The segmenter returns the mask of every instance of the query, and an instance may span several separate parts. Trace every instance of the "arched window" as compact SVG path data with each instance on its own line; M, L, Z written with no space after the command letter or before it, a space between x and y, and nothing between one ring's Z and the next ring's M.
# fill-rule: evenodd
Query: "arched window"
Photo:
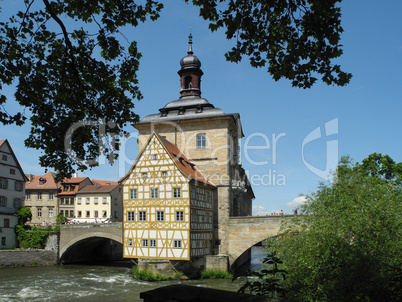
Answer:
M190 76L186 76L185 79L185 89L191 89L193 85L192 84L192 77Z

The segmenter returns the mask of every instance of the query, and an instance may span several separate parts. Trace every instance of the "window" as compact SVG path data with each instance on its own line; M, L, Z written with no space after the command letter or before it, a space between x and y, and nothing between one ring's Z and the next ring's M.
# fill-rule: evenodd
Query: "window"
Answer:
M206 134L204 133L200 133L202 134L197 134L196 139L196 148L199 149L205 149L206 147Z
M105 197L103 197L102 202L103 204L107 204L107 198Z
M134 211L130 211L128 212L127 213L127 221L134 221L135 219L135 213Z
M70 210L70 217L74 217L74 210Z
M8 181L9 180L5 179L0 178L0 188L7 189L8 187Z
M41 200L42 198L42 194L43 193L39 192L37 194L37 200Z
M40 178L39 181L39 185L42 185L46 183L46 179Z
M184 212L182 211L176 211L176 221L184 221Z
M13 207L17 209L20 209L22 207L22 203L20 198L14 198L13 203Z
M133 240L132 239L128 239L128 246L133 246Z
M18 191L23 191L24 185L24 183L19 181L15 181L15 190Z
M49 216L49 218L52 218L53 216L53 208L49 208L48 212Z
M64 211L62 210L60 210L60 215L64 216Z
M147 177L147 173L142 173L142 177L145 178Z
M73 192L75 188L75 185L71 185L70 188L70 192Z
M86 204L90 204L90 198L88 196L86 199Z
M144 239L142 241L142 247L148 247L148 240Z
M86 217L90 217L90 211L86 211Z
M10 168L10 173L11 175L15 175L16 171L14 170L16 169Z
M158 189L156 188L151 188L151 198L158 198Z
M74 198L70 198L70 204L73 205L74 205Z
M161 173L162 177L166 177L167 175L167 171L162 171L162 175Z
M95 210L94 213L94 217L98 217L98 210Z
M102 217L105 218L107 217L107 211L103 210L105 211L102 211Z
M53 192L50 192L49 195L49 200L53 200Z
M98 197L95 197L94 200L94 204L98 204Z
M156 160L157 159L157 155L155 154L152 155L152 160Z
M181 196L181 188L174 188L173 191L173 197L176 198L180 198Z
M82 211L78 211L77 214L78 217L81 217L82 215Z
M42 217L42 208L38 208L37 211L37 216L38 218Z
M68 191L68 186L63 186L63 191L66 192Z
M26 200L30 200L30 194L28 191L26 194Z
M4 247L6 244L6 237L2 237L1 242L1 243Z
M5 218L4 221L4 226L5 228L9 228L10 226L10 220Z
M0 196L0 207L6 207L7 203L7 198L4 196Z
M131 189L130 192L130 199L137 199L137 190L135 189Z
M184 86L186 86L183 88L187 89L191 89L192 87L192 78L191 76L187 76L185 77L185 81L184 85L185 84Z
M78 205L81 205L82 199L81 197L78 197L77 202Z
M156 247L156 240L150 240L150 247Z
M174 248L181 248L181 240L174 240Z
M139 211L139 221L146 221L146 211Z
M2 160L7 161L7 155L3 154L2 156Z
M156 212L157 216L157 221L164 221L164 212L162 211L158 211Z

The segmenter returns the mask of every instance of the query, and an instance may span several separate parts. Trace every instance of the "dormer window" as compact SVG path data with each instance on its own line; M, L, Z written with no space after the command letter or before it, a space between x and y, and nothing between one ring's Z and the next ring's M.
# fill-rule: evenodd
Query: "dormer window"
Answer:
M161 110L161 117L166 117L168 115L168 111L166 110Z
M178 115L184 115L185 111L185 109L181 107L180 109L179 107Z
M201 106L197 106L195 110L195 113L202 113L203 109Z
M39 181L39 185L42 185L46 183L46 179L40 178Z

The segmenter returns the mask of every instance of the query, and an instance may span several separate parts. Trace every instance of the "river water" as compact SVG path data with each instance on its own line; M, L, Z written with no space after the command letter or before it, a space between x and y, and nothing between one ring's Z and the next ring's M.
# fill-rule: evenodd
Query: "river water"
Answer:
M132 275L131 269L126 267L106 266L82 265L59 265L61 266L40 267L0 268L0 302L15 301L83 301L87 302L112 301L143 301L140 298L140 292L151 290L163 286L180 283L189 285L207 287L232 291L236 291L241 286L243 282L239 280L233 282L227 279L223 280L193 280L177 281L147 282L135 280ZM250 268L254 270L260 268L260 260L264 255L264 250L260 247L253 247Z

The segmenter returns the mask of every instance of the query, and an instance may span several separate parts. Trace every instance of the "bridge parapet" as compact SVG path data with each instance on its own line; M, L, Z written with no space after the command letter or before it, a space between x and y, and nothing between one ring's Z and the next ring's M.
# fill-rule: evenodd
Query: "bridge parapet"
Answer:
M294 215L282 215L278 216L254 216L230 217L229 222L229 234L228 238L229 242L229 262L231 266L236 260L240 256L251 247L259 242L268 238L276 236L280 231L281 226L283 222L291 220Z
M122 244L123 242L123 233L122 222L115 222L113 223L83 224L79 224L61 225L60 229L59 252L59 259L62 259L64 253L71 247L79 241L97 237L100 238L104 238L113 240Z

